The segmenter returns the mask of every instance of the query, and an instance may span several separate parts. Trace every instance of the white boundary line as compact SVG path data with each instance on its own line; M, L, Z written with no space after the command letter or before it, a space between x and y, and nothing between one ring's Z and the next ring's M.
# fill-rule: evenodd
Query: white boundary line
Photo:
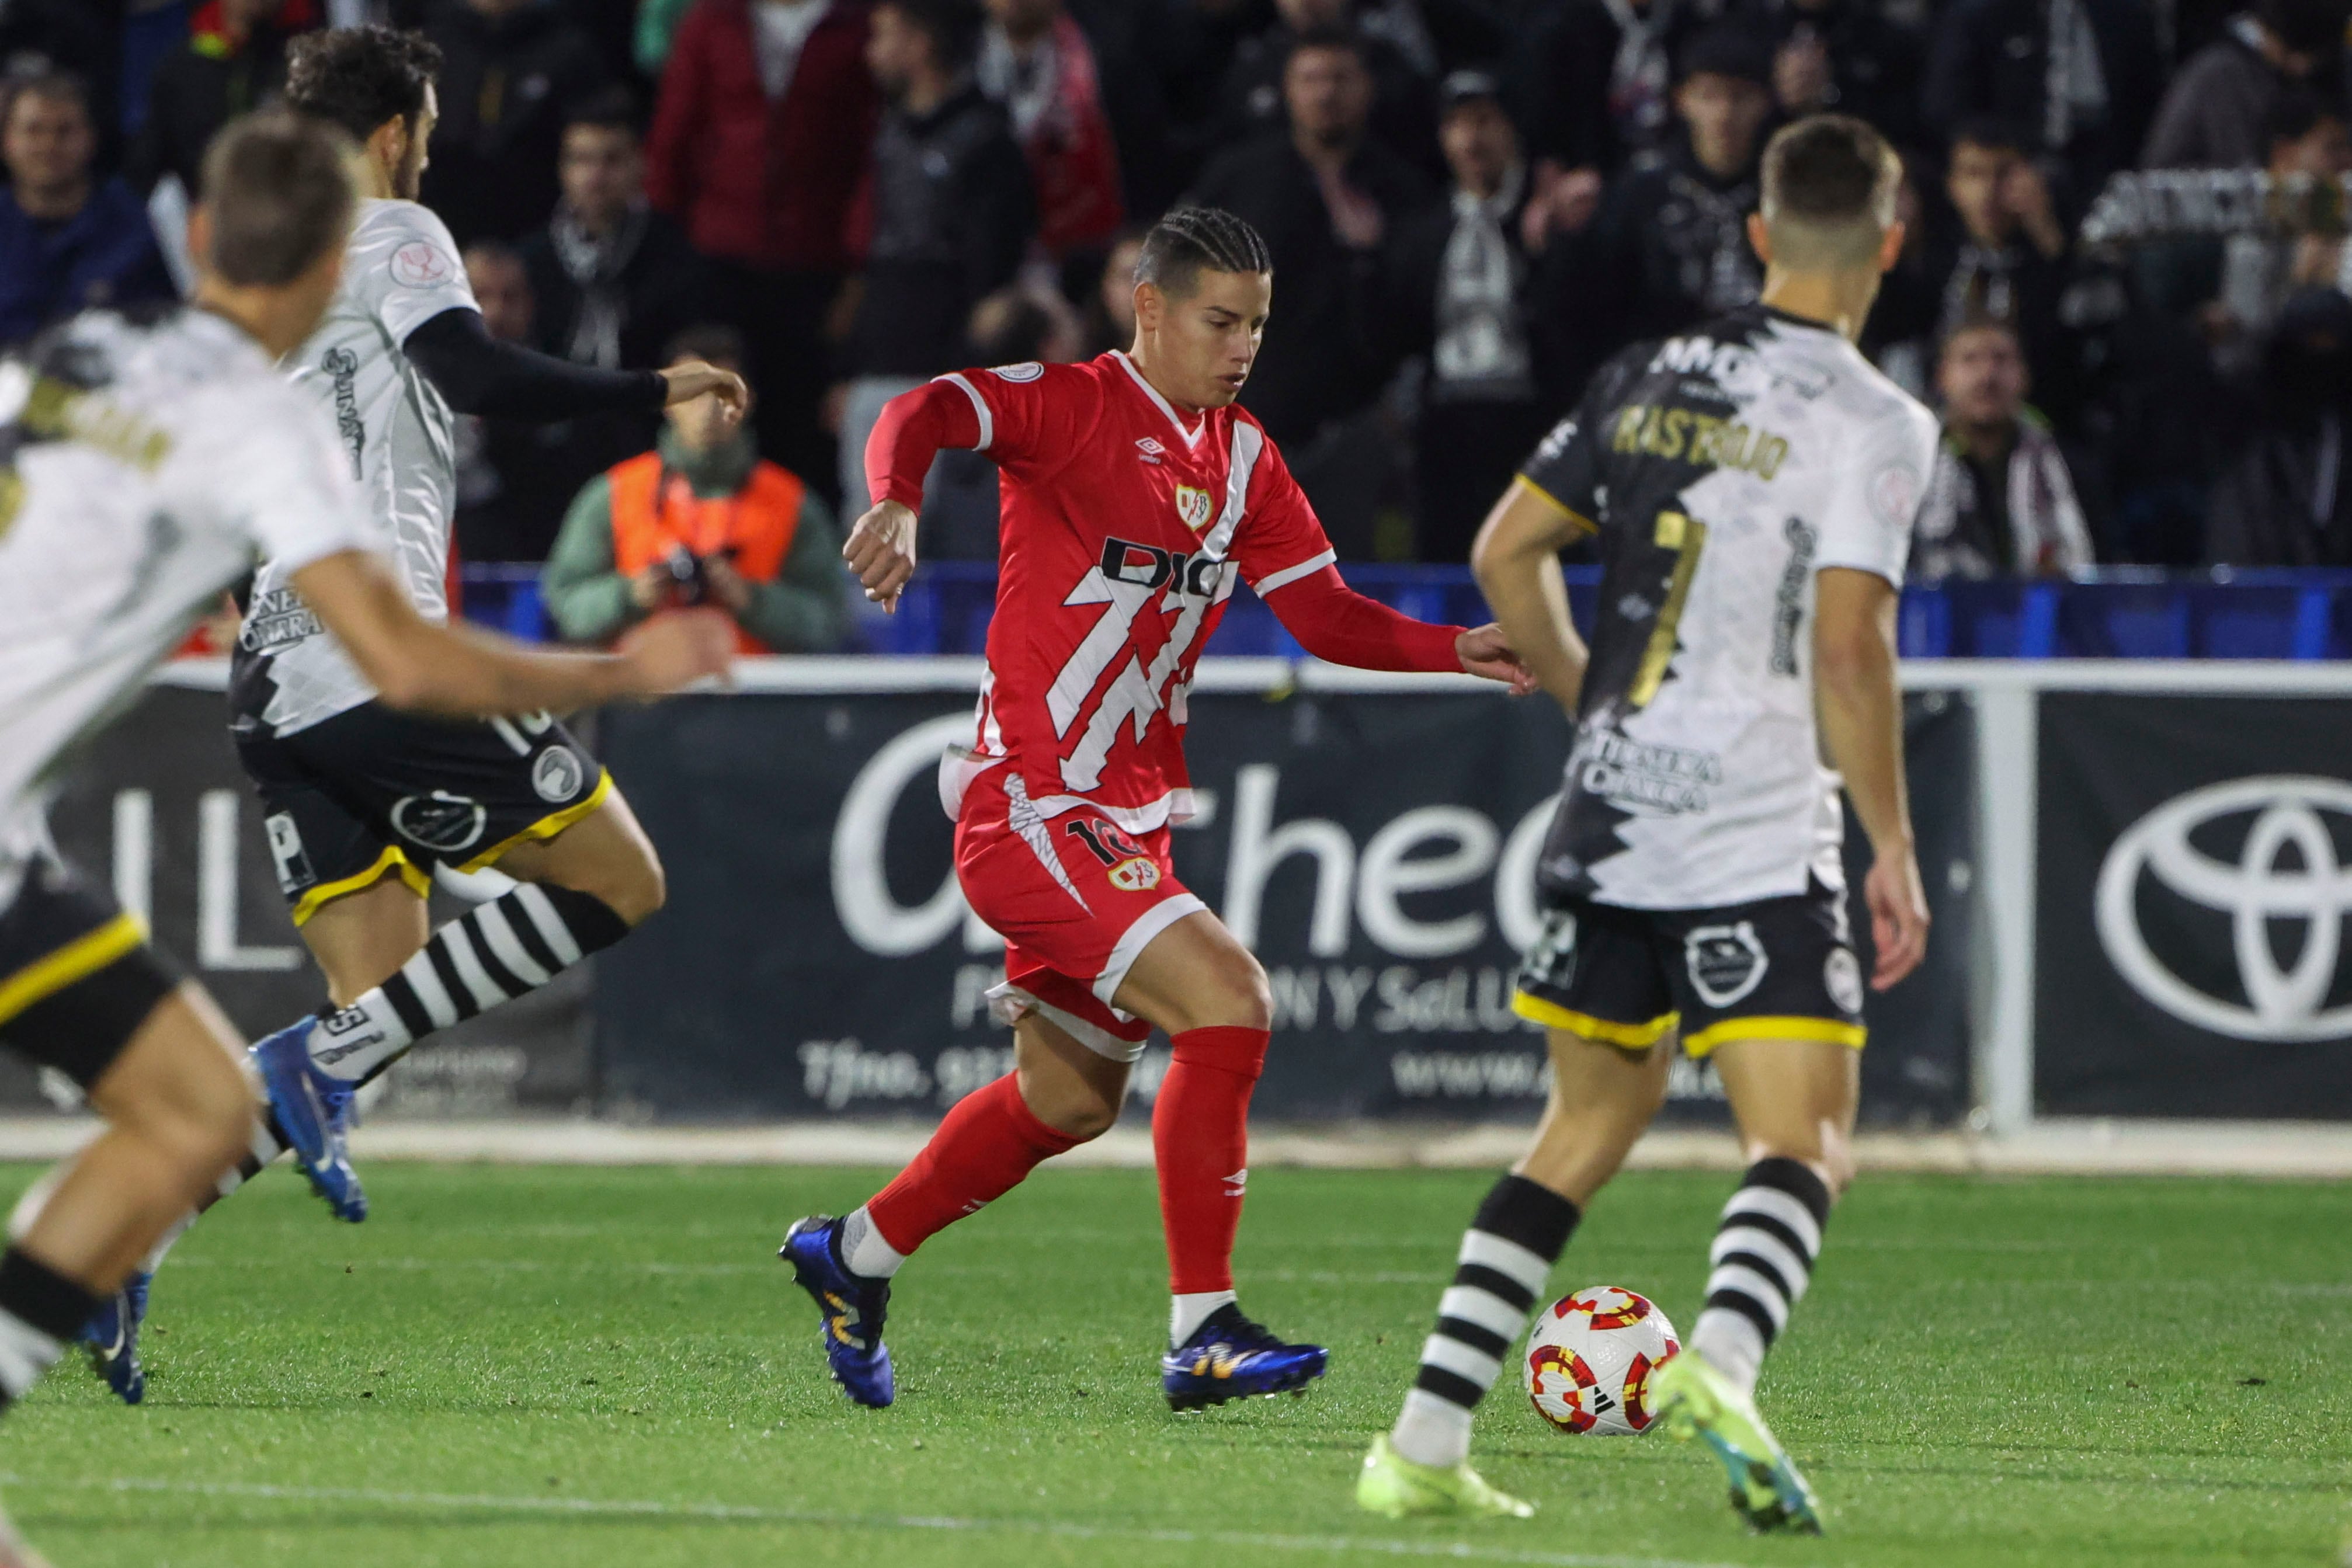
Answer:
M75 1490L301 1502L348 1503L390 1507L572 1516L698 1520L720 1522L770 1523L853 1530L1018 1534L1057 1538L1418 1558L1536 1565L1539 1568L1739 1568L1735 1564L1618 1554L1598 1555L1484 1547L1468 1542L1354 1536L1286 1534L1097 1525L1033 1519L848 1513L707 1503L392 1491L363 1489L296 1487L253 1483L215 1483L139 1478L103 1478L48 1481L12 1474L0 1477L11 1488Z
M1923 659L1904 661L1900 674L1905 690L2045 690L2264 695L2352 697L2352 663L2318 661ZM984 664L978 656L833 655L751 658L734 665L734 691L744 694L836 695L935 692L977 694ZM1292 686L1309 692L1392 694L1494 691L1494 684L1466 675L1401 674L1271 657L1202 658L1193 690L1220 693L1265 693ZM152 678L157 685L210 692L226 690L227 660L214 658L177 660L162 667Z
M2150 1122L2059 1119L2040 1121L2012 1135L1864 1131L1853 1142L1857 1166L1865 1174L2132 1176L2228 1176L2298 1180L2352 1180L2352 1124L2318 1123ZM555 1166L899 1166L914 1156L930 1134L932 1120L830 1120L719 1127L686 1125L634 1126L566 1118L520 1117L483 1122L373 1121L352 1141L360 1160ZM1251 1158L1259 1166L1328 1170L1494 1170L1522 1154L1530 1130L1528 1124L1263 1124L1252 1129ZM1728 1132L1668 1127L1645 1133L1628 1159L1628 1169L1736 1171L1745 1164L1738 1140ZM94 1118L78 1115L0 1117L0 1161L54 1161L79 1149L98 1129ZM1045 1170L1151 1169L1154 1156L1149 1127L1130 1123L1050 1163Z

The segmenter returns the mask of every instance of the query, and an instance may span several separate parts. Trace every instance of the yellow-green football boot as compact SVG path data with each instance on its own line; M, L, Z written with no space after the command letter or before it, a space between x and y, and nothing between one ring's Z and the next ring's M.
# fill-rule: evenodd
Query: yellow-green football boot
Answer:
M1447 1469L1424 1465L1407 1459L1394 1449L1387 1434L1377 1437L1362 1464L1356 1488L1358 1505L1369 1511L1393 1519L1444 1515L1484 1517L1529 1518L1536 1512L1535 1506L1492 1487L1465 1462Z
M1813 1491L1764 1422L1751 1399L1694 1352L1686 1348L1663 1363L1652 1375L1650 1400L1654 1410L1678 1439L1702 1438L1722 1464L1730 1480L1730 1504L1755 1531L1822 1534L1820 1506Z

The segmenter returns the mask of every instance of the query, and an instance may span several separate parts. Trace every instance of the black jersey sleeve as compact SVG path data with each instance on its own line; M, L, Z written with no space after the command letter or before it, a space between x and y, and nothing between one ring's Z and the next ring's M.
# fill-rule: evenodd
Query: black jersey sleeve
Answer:
M1600 494L1606 485L1601 471L1615 405L1630 378L1623 355L1604 364L1593 376L1578 405L1546 435L1518 471L1521 479L1596 532L1601 524Z
M667 385L656 371L609 371L581 365L489 336L482 317L475 310L454 308L436 314L409 333L403 350L457 413L551 421L609 411L656 411L663 407Z

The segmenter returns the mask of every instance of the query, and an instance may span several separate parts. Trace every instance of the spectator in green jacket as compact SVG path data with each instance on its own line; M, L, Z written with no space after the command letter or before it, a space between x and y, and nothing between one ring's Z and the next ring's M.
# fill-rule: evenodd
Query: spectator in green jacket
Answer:
M750 426L729 424L715 397L669 407L655 450L625 461L586 484L570 507L541 575L542 600L564 638L603 643L645 618L689 604L715 605L736 620L740 650L747 654L826 652L841 644L848 622L839 533L830 507L801 477L758 455ZM698 360L740 371L746 359L741 337L727 328L703 327L683 332L671 343L666 364Z

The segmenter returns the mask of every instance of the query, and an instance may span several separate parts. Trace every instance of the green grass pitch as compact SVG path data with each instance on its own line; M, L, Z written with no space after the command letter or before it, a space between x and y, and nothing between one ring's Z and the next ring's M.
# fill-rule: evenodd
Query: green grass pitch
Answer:
M931 1244L903 1277L891 1325L901 1400L890 1412L853 1410L822 1376L814 1318L772 1253L789 1219L859 1201L879 1173L784 1168L583 1169L378 1166L368 1173L378 1216L357 1230L335 1226L291 1176L273 1173L197 1228L157 1284L145 1406L119 1408L77 1361L61 1367L0 1429L8 1506L61 1568L279 1564L631 1568L720 1564L1192 1565L1446 1562L1570 1565L2334 1564L2352 1511L2352 1189L2214 1181L1865 1179L1833 1221L1816 1284L1765 1376L1763 1404L1831 1509L1826 1540L1750 1539L1724 1507L1715 1470L1690 1445L1553 1436L1507 1385L1481 1414L1477 1451L1493 1479L1542 1504L1534 1522L1390 1524L1356 1512L1349 1490L1361 1449L1391 1416L1484 1175L1260 1171L1239 1256L1245 1304L1280 1331L1328 1342L1333 1372L1313 1394L1174 1417L1159 1400L1153 1362L1165 1316L1158 1218L1149 1173L1050 1172ZM1602 1197L1554 1280L1559 1290L1611 1281L1650 1292L1687 1325L1724 1176L1630 1176Z

